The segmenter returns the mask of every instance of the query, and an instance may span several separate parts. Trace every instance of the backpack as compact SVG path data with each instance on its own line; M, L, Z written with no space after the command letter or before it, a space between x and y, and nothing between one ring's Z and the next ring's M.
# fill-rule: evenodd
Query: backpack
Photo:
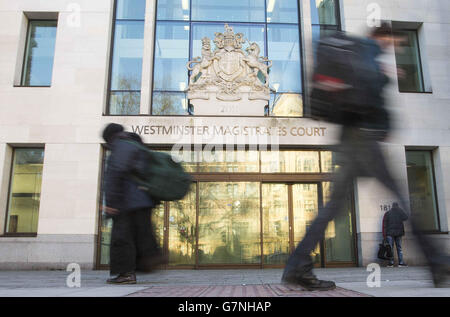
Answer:
M375 61L369 63L370 59L367 55L370 43L363 39L349 36L342 32L337 32L333 35L322 39L319 43L317 51L316 64L312 80L313 88L310 95L311 113L311 118L344 125L350 118L354 120L365 121L370 125L366 127L378 129L388 129L388 114L382 104L381 92L388 79L375 65Z
M174 161L170 154L150 150L144 145L134 141L126 140L126 142L131 143L138 147L140 151L138 161L136 163L134 172L132 177L137 183L140 189L147 191L153 199L161 201L169 201L180 200L189 192L193 179L184 169L180 163Z

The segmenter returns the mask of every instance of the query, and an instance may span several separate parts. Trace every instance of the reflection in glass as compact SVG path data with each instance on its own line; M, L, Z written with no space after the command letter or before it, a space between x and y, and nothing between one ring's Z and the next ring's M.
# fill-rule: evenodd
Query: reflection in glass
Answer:
M153 93L152 112L153 115L184 115L188 114L188 101L185 93L172 93L156 92Z
M292 184L293 210L293 220L294 242L295 247L302 240L306 233L306 232L318 214L318 184ZM320 263L320 246L318 245L311 255L314 263Z
M267 4L267 23L298 23L298 13L297 0L266 0Z
M143 50L143 34L144 30L142 21L116 21L115 38L113 54L111 85L111 90L140 90L141 88L142 62Z
M196 158L197 152L188 150L179 149L175 147L172 150L168 151L160 151L170 154L174 160L174 161L179 162L181 163L186 172L197 172L197 160Z
M57 25L57 20L53 21L30 21L29 23L28 36L26 46L25 58L22 82L22 86L50 86L52 79L52 73L54 57Z
M44 149L15 149L12 173L10 182L9 205L8 203L6 233L36 233L37 231L41 191Z
M136 115L140 113L140 92L141 88L144 29L145 0L133 1L124 1L117 1L116 19L115 26L111 73L110 85L109 114L126 115Z
M409 188L411 212L412 216L416 217L416 221L420 224L420 229L426 231L435 231L439 230L439 225L437 203L435 190L434 175L432 159L432 152L426 151L406 151L408 183Z
M338 171L339 167L337 163L337 155L339 155L335 152L329 151L322 151L320 152L321 158L321 172L324 173L334 173Z
M310 4L311 8L311 14L312 24L316 24L335 25L337 24L336 11L336 4L335 0L311 0Z
M169 227L169 265L191 265L195 264L196 231L195 229L196 225L196 187L193 183L191 190L186 197L182 200L170 202Z
M194 23L192 25L193 29L192 36L193 36L192 41L193 51L192 56L194 57L201 56L202 42L202 38L206 37L210 38L211 42L211 48L215 48L213 41L215 32L224 32L224 23L210 23L206 24ZM251 25L245 24L241 24L227 23L232 27L235 34L239 33L243 33L246 38L251 40L251 42L256 42L259 46L261 50L261 55L263 55L265 51L264 39L265 37L265 29L263 24L259 25L255 24ZM248 42L244 43L242 49L245 50L248 46Z
M270 115L275 116L291 116L298 117L303 116L303 99L302 95L298 94L293 94L282 93L278 94L271 94L270 107L270 111L271 111Z
M199 244L198 248L199 264L239 264L260 263L261 248L260 241L260 204L259 183L241 182L209 182L200 184L199 221Z
M354 261L355 253L355 249L354 245L351 206L351 194L347 197L344 197L345 203L343 209L328 225L325 232L325 236L326 262L350 262ZM328 203L330 199L332 187L332 182L322 182L323 202L325 206Z
M267 29L268 35L268 50L269 58L273 63L270 73L270 86L276 88L277 92L287 92L302 93L300 60L299 35L298 25L277 25L269 24Z
M117 0L116 15L116 19L133 19L144 20L145 16L146 0Z
M319 152L315 151L261 151L261 171L264 173L316 173L320 172L319 163Z
M100 227L101 232L100 239L100 265L109 265L110 255L110 249L111 237L112 225L113 221L112 218L108 217L103 213L102 212L101 229ZM102 206L105 206L104 202Z
M157 0L157 20L189 20L190 8L190 0Z
M187 88L187 74L186 64L189 58L189 25L181 22L158 22L156 27L155 50L154 77L154 90L183 91Z
M153 231L155 234L156 241L158 242L160 247L163 248L164 242L164 220L165 210L164 203L162 203L155 207L152 211L151 218L153 227Z
M404 75L398 76L399 90L406 92L420 92L424 91L419 49L418 43L417 30L406 30L404 31L397 31L397 37L395 43L395 53L397 66L403 71Z
M115 114L126 115L134 115L139 114L140 98L141 95L140 92L110 92L110 106L109 113L115 115Z
M217 21L240 22L264 22L265 18L265 6L263 0L213 0L215 1L207 0L192 0L192 20L197 21Z
M226 150L226 148L221 149L205 150L198 154L202 154L201 160L199 163L199 172L259 172L259 158L258 151L242 151Z
M289 225L288 202L288 186L284 184L262 184L262 203L263 221L263 242L264 264L285 264L289 255Z

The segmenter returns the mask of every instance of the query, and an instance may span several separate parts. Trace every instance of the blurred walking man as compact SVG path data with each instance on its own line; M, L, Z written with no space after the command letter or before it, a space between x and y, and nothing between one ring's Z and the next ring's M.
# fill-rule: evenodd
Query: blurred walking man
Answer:
M140 151L132 142L143 143L137 134L124 132L123 126L111 123L103 130L103 136L111 153L108 160L105 174L104 193L106 200L106 207L102 210L113 219L110 250L110 274L118 276L107 280L111 284L136 284L136 270L149 271L156 265L163 261L160 250L153 232L151 221L151 210L156 204L146 192L138 188L137 184L133 181L131 176L139 160Z
M390 79L383 73L382 67L377 61L383 50L392 44L392 34L390 26L383 23L382 27L374 28L367 39L359 39L354 41L359 50L357 54L350 58L344 56L333 70L327 73L328 65L324 71L327 75L321 75L317 70L314 80L319 90L326 91L321 96L326 95L327 91L338 92L335 96L341 101L338 106L343 106L336 115L340 116L339 123L343 125L337 156L340 168L333 181L333 187L329 203L324 207L319 209L318 215L297 247L288 260L283 274L282 281L289 284L298 285L308 290L330 290L335 288L335 282L319 280L313 273L313 263L310 255L317 245L323 238L328 222L335 218L342 210L348 193L353 187L353 179L362 176L375 178L398 197L400 204L404 210L408 210L406 201L388 170L378 142L384 140L389 130L389 120L388 113L384 109L383 90ZM440 256L437 251L427 238L419 232L417 223L414 227L421 247L430 263L436 286L444 286L443 278L448 274L448 257ZM329 46L337 51L352 42L350 37L336 36L328 41ZM341 69L354 61L358 59L360 69L353 69L350 75L359 76L356 80L350 80L350 86L346 81L339 79L350 76ZM324 53L320 55L324 64L336 54ZM355 107L371 109L366 112L351 111ZM326 104L318 103L317 109ZM351 100L346 105L345 100ZM320 45L317 53L320 54Z

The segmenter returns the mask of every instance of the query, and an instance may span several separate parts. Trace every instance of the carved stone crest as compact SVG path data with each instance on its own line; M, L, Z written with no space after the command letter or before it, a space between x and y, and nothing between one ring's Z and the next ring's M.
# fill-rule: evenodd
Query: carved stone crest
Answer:
M201 57L197 57L187 63L187 67L191 72L188 90L188 98L194 106L195 114L204 114L227 115L231 114L250 115L263 115L265 106L270 99L269 76L269 70L272 64L267 57L260 56L260 48L257 43L246 40L242 33L235 34L232 27L225 23L225 33L216 32L214 41L215 47L214 51L211 50L211 40L206 37L202 39ZM224 113L220 109L224 107L235 110ZM243 46L246 42L248 46L244 53Z

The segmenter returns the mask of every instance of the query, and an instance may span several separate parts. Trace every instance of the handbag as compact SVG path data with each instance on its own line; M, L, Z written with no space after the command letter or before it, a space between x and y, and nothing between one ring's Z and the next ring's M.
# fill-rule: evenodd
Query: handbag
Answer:
M390 260L392 257L392 250L390 245L387 240L388 239L383 239L383 242L380 244L379 245L378 258L384 260Z

